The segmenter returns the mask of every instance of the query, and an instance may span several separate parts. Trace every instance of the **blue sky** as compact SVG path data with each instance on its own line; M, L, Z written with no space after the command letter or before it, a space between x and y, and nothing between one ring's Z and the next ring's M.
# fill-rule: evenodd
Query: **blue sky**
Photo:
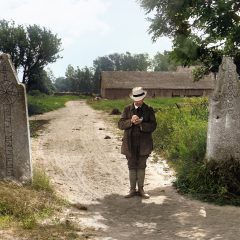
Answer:
M48 66L53 72L55 77L64 76L66 69L69 63L74 67L82 67L86 66L91 67L95 58L113 53L124 53L128 51L133 54L138 53L148 53L152 56L159 52L171 49L171 41L167 38L161 38L155 43L152 42L151 37L148 33L149 22L145 19L147 18L143 10L135 0L40 0L7 0L0 0L1 12L1 19L13 20L18 24L36 24L46 27L61 38L63 51L61 53L62 58L55 63Z

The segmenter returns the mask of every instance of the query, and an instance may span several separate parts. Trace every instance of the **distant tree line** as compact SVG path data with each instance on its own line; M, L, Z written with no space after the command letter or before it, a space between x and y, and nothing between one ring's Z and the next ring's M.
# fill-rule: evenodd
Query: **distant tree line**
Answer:
M59 54L61 50L61 39L46 28L35 25L24 26L22 25L18 25L13 21L0 20L0 52L6 53L10 54L11 58L16 69L22 72L22 78L21 80L26 86L27 91L38 90L43 93L50 94L56 91L87 93L98 93L100 90L100 79L102 71L170 71L176 69L176 64L170 57L170 52L158 53L151 59L147 53L133 54L129 52L123 53L115 53L104 56L98 57L93 61L93 67L88 67L86 66L82 68L78 67L75 70L73 66L69 65L66 70L65 76L55 79L51 71L45 69L49 63L54 63L61 57Z
M75 70L70 64L66 70L65 77L61 77L56 79L54 84L57 91L75 92L88 93L98 93L100 90L100 80L102 71L150 71L148 70L157 71L172 71L176 70L177 65L174 61L169 58L169 52L165 52L162 54L158 53L151 59L148 54L132 54L129 52L119 54L119 53L110 54L105 56L99 57L93 61L93 67L90 68L86 67L82 68L77 67Z

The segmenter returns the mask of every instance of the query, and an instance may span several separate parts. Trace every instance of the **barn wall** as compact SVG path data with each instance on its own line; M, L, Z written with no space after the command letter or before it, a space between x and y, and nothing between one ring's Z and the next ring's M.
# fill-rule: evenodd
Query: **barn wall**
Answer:
M188 97L197 96L209 96L213 90L209 89L205 90L207 89L146 89L148 93L147 96L148 97L181 97L190 96ZM131 92L131 89L102 89L102 96L103 98L114 99L119 99L128 97Z

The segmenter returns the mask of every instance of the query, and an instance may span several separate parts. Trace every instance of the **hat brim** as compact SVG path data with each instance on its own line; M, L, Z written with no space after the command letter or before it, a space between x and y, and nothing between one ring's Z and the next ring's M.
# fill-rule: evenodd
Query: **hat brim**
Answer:
M144 95L136 97L133 96L132 93L130 94L129 95L130 98L135 101L139 101L145 98L147 94L147 91L143 90L144 94Z

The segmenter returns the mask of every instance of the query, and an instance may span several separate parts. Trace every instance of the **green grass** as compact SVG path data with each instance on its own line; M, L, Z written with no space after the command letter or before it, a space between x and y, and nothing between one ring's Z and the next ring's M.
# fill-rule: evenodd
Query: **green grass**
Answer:
M120 110L122 112L125 106L126 106L131 103L132 103L132 100L128 98L124 99L110 100L102 99L98 100L90 99L87 100L87 103L91 106L96 110L102 110L107 112L110 113L112 109L116 108ZM185 100L182 98L154 98L150 99L146 98L145 101L146 103L155 109L158 109L164 106L164 107L169 106L175 106L177 102L178 103L181 103Z
M61 206L61 202L55 195L52 187L51 187L49 179L43 171L38 169L34 171L33 180L32 185L21 186L21 185L9 182L0 182L0 226L5 225L17 224L25 229L30 229L34 228L37 224L37 220L46 217L50 216L55 210ZM7 220L8 224L5 224Z
M82 240L87 239L94 235L95 231L92 229L83 229L68 218L64 219L58 214L63 209L71 205L65 201L58 198L55 194L49 178L42 169L36 168L33 172L33 179L32 184L23 186L15 183L0 181L0 230L11 230L11 235L16 238L49 240L68 239Z
M54 191L52 185L50 184L50 180L46 173L39 168L35 168L33 172L33 179L31 185L32 188L38 191L43 191L51 193L55 192Z
M64 96L51 96L43 94L35 96L28 95L27 97L28 101L28 111L29 115L42 114L46 112L52 111L65 106L66 102L69 101L82 99L87 97L81 96L70 96L72 95Z

